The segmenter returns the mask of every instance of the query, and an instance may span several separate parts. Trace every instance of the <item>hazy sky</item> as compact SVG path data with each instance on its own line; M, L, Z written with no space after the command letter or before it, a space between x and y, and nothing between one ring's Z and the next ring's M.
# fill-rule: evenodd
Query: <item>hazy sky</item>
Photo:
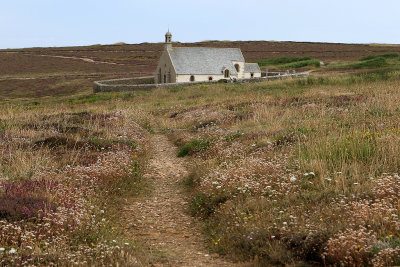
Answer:
M175 41L192 42L207 40L253 40L308 41L357 43L400 43L400 0L274 0L242 0L107 0L0 0L0 48L12 48L46 46L63 46L101 44L110 44L118 42L134 43L147 42L159 42L164 40L164 35L169 25Z

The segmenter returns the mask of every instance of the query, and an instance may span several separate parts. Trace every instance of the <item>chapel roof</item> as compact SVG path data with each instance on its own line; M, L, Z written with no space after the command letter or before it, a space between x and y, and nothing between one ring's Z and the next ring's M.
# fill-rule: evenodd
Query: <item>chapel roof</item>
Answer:
M258 64L256 63L245 63L245 72L248 73L261 73L261 69L260 69Z
M215 75L222 74L222 69L225 68L229 69L232 75L236 75L237 73L232 61L244 62L244 58L240 49L236 48L216 48L194 47L174 47L168 50L169 53L177 74L185 74L192 75L190 74L205 75Z

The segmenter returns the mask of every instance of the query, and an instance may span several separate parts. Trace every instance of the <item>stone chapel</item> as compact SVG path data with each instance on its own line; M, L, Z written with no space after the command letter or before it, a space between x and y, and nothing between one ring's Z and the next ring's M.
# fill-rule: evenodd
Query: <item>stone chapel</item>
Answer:
M195 47L173 47L172 42L172 34L168 31L165 36L165 41L164 50L159 61L155 74L155 84L168 83L195 82L202 81L200 82L216 80L236 78L237 79L247 79L261 77L261 71L257 63L246 63L240 48L217 48Z

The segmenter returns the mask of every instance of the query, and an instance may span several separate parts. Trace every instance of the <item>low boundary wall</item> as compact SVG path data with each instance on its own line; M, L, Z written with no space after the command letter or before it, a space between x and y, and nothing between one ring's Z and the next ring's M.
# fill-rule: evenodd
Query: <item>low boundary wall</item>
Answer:
M131 78L95 81L93 87L93 93L102 92L114 92L129 91L150 90L158 88L174 88L182 86L186 86L199 84L210 83L218 83L217 80L210 81L206 81L178 83L174 83L154 84L154 76L147 76L145 77ZM270 72L268 76L259 78L243 79L238 79L237 82L242 83L250 83L261 82L267 80L272 80L289 78L302 77L308 77L310 73L280 73L273 73L274 75L270 76Z

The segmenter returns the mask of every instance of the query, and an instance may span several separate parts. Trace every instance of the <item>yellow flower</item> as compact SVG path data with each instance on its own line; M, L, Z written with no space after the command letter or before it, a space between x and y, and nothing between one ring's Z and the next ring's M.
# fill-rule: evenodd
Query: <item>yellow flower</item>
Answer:
M322 217L321 219L320 217L320 221L323 221Z
M359 248L362 246L358 245L356 246Z
M391 234L390 233L389 238L392 238L394 236Z

